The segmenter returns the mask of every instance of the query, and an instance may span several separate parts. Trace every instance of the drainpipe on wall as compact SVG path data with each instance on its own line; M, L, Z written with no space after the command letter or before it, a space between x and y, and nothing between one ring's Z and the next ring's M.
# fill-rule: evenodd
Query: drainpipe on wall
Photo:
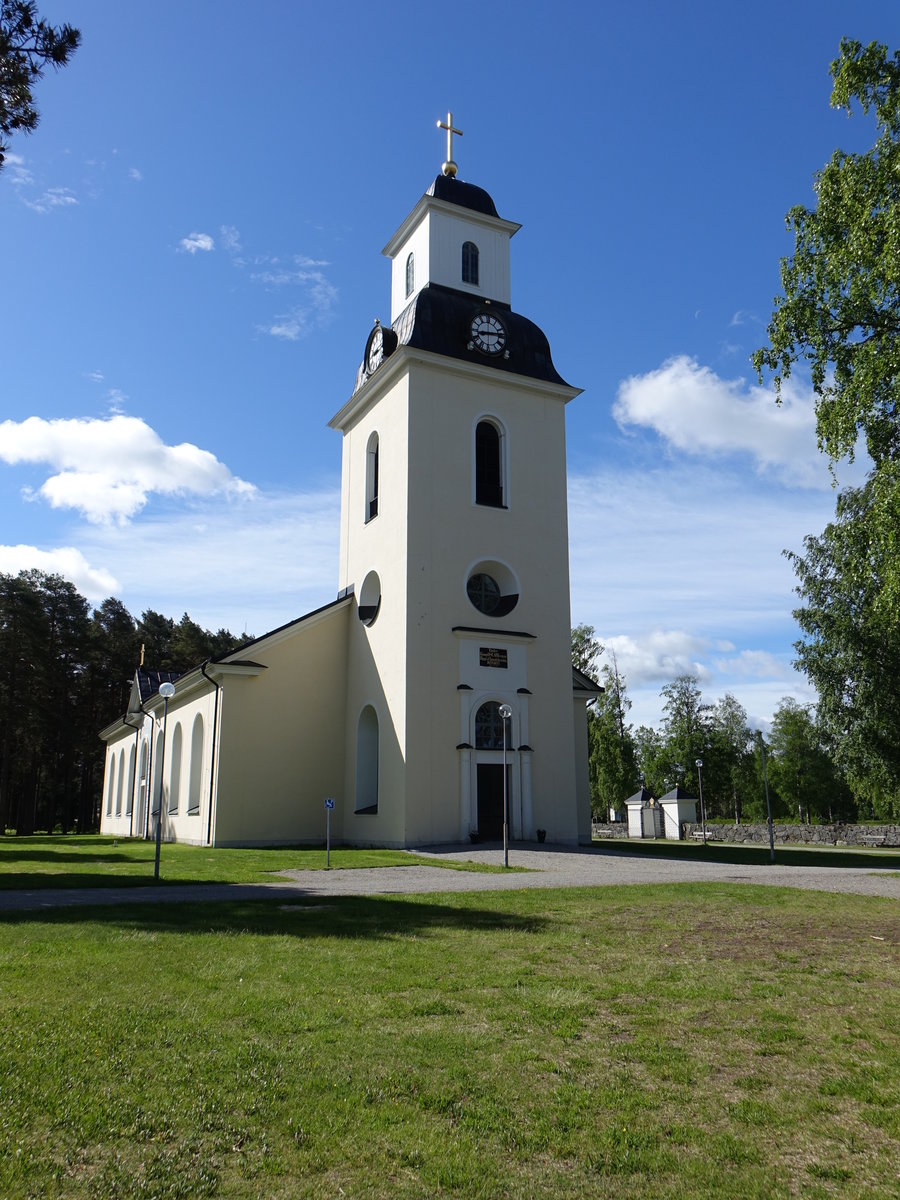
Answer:
M212 741L210 771L210 779L208 803L208 821L207 844L211 845L211 831L213 804L213 798L215 782L215 767L218 732L219 695L221 690L221 685L213 678L206 673L206 667L210 660L205 660L200 667L201 675L215 687L216 691L214 706L214 716L212 730Z

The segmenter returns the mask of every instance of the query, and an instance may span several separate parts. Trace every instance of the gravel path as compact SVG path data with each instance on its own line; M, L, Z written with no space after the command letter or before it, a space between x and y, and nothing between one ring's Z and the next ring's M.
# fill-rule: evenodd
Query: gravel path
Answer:
M415 864L405 867L281 872L283 882L267 884L205 884L110 888L0 891L0 911L30 911L87 905L262 899L295 901L305 896L316 897L402 893L406 894L593 886L621 886L639 883L716 882L755 884L882 896L900 900L900 871L882 866L874 854L871 867L745 865L649 857L639 851L611 847L574 849L554 847L539 849L512 846L509 855L510 865L528 868L527 872L476 873ZM417 851L438 861L449 859L499 865L503 860L502 848L487 846L459 846Z

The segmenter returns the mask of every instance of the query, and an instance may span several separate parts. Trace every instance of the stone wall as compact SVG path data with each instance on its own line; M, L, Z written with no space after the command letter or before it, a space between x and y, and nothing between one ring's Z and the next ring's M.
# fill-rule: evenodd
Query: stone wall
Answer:
M773 828L775 844L800 844L866 847L877 846L900 847L900 825L852 825L838 824L806 825L774 823ZM706 825L707 840L735 843L769 844L768 827L766 823L737 825L716 823ZM685 835L688 840L697 840L691 835L703 833L701 823L685 824Z
M612 823L593 823L592 828L592 835L593 839L623 838L628 838L628 830L627 821Z

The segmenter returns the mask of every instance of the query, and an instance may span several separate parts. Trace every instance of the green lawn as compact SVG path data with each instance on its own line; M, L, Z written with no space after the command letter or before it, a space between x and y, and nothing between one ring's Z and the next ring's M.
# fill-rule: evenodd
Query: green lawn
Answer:
M724 862L742 865L771 863L770 846L707 841L705 845L700 841L676 841L648 839L601 839L594 840L594 848L605 852L671 858L683 860ZM900 868L900 848L823 847L775 843L775 863L786 866L853 867L888 869L892 867Z
M59 887L140 886L153 882L155 845L147 841L94 836L58 836L0 837L0 889ZM289 869L325 869L326 849L222 849L165 843L161 847L160 881L169 883L200 882L242 883L273 882L273 872ZM494 872L504 868L480 864L421 858L406 851L331 849L331 868L348 868L408 865L419 862L451 869Z
M900 919L896 902L877 898L726 885L673 886L330 899L321 903L133 906L4 915L0 921L0 1193L9 1200L27 1197L281 1198L572 1197L636 1198L897 1197L900 1156Z

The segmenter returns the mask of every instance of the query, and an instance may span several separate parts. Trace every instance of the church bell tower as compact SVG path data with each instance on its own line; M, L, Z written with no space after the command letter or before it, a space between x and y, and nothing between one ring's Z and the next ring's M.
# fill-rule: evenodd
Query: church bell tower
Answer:
M369 331L352 395L329 424L343 434L340 590L354 597L348 653L344 837L350 843L405 846L501 836L505 770L511 839L534 840L540 828L550 841L590 840L583 691L574 696L571 664L564 406L580 392L557 374L545 333L511 307L510 242L520 226L500 217L488 192L458 178L452 152L453 120L447 115L447 162L382 251L391 260L391 314Z

